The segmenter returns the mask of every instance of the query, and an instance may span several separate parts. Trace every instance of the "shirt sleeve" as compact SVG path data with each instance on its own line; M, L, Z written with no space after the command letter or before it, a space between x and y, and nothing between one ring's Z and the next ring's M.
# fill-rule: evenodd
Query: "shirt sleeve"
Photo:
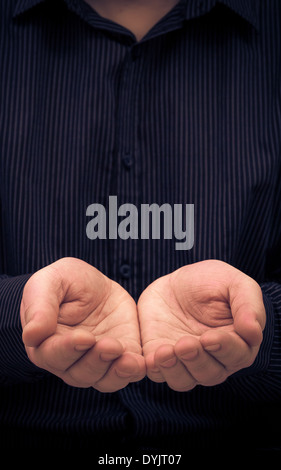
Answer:
M263 339L258 353L254 362L250 367L242 369L231 376L233 377L254 376L258 375L263 376L267 375L275 378L273 379L281 382L281 284L274 282L267 282L260 284L262 290L263 298L266 314L266 324L263 333Z
M23 290L26 283L32 274L28 274L12 277L5 275L0 275L0 384L9 384L23 382L29 382L37 380L44 376L46 372L36 366L29 360L22 339L22 328L20 318L20 307Z
M280 383L281 388L281 207L280 203L281 195L281 164L276 174L277 174L275 185L273 192L274 196L273 199L274 203L271 209L271 221L267 226L268 240L268 245L266 257L264 264L264 271L263 276L259 282L262 291L264 304L266 313L266 325L263 334L263 340L258 354L252 366L241 371L241 375L266 374L275 383Z
M263 293L263 297L266 313L266 325L263 334L263 341L259 353L253 366L259 371L276 372L280 374L281 366L281 322L280 324L281 316L281 284L274 282L261 283L261 288Z

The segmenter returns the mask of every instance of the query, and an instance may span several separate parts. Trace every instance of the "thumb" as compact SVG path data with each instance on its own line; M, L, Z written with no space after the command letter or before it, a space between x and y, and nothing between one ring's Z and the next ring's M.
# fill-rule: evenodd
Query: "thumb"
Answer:
M230 305L234 322L234 327L237 333L251 346L259 346L263 337L263 330L265 327L266 319L266 315L261 288L258 283L248 276L242 273L235 282L232 284L229 290L230 300Z
M63 293L62 282L58 275L52 270L46 267L33 274L25 286L23 293L20 310L21 321L23 330L22 333L22 338L25 345L31 347L38 347L43 341L54 333L56 329L60 304L63 298Z

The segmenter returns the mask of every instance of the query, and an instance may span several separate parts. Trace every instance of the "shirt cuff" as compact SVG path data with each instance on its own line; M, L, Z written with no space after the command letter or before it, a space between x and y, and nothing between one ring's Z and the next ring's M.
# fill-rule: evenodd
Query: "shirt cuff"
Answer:
M270 282L260 284L263 296L263 298L266 314L266 324L263 333L263 339L258 353L253 364L249 367L243 369L232 375L235 376L254 375L259 373L272 372L279 370L280 374L281 366L281 354L280 352L276 354L275 351L281 351L281 325L280 321L281 315L281 284Z
M41 370L31 362L28 357L22 339L22 328L20 318L20 307L23 290L26 283L32 274L10 277L5 275L0 276L0 383L5 384L34 381L43 376L45 371Z

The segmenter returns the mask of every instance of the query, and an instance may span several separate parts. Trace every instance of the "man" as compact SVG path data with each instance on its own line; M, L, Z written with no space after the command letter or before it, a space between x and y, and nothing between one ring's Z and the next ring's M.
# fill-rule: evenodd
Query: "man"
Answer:
M279 22L280 7L275 0L268 6L264 2L168 1L101 2L76 0L8 2L1 2L3 28L2 71L3 108L1 167L1 260L2 428L7 446L80 448L113 449L107 439L113 436L116 447L165 450L220 448L222 444L255 449L280 447L279 435L264 429L268 424L273 428L280 410L280 317L281 307L280 262L281 219L279 200L280 155ZM176 249L173 237L132 234L132 226L126 235L112 218L113 206L108 202L110 195L116 195L120 209L114 207L115 214L125 216L131 207L164 203L174 210L180 205L193 204L195 221L186 219L186 225L194 223L194 244L187 249ZM92 232L84 229L96 215L92 205L108 209L109 217L101 233L95 219Z

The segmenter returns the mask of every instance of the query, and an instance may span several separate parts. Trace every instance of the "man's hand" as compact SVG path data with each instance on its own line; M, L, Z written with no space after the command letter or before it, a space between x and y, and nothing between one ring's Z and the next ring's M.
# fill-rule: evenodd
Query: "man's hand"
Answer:
M136 304L129 294L118 284L84 261L74 258L63 258L34 273L26 284L23 294L20 312L23 331L23 341L30 360L39 367L49 371L62 379L69 385L80 387L92 387L103 392L111 392L124 388L129 382L141 380L145 374L145 364L141 348Z
M254 280L235 268L223 262L215 260L206 260L179 269L170 274L158 279L148 286L139 298L138 309L144 357L146 358L147 374L150 379L156 382L166 381L171 388L177 391L189 391L198 384L209 386L221 383L231 374L252 364L258 352L262 339L262 334L265 324L265 311L260 287Z

